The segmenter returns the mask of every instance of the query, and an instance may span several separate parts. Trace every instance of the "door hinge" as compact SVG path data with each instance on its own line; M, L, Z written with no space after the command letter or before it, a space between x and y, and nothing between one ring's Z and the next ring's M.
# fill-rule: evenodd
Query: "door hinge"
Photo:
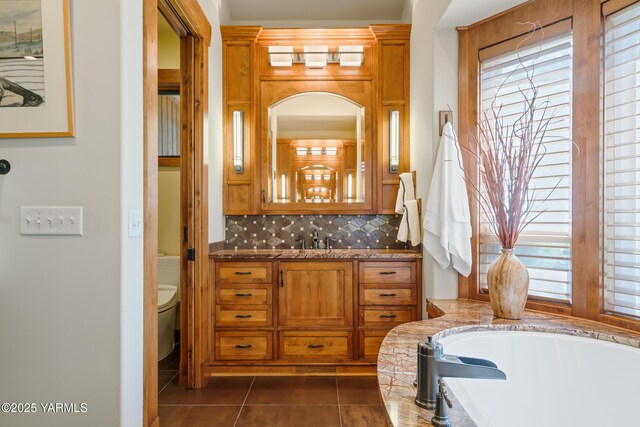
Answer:
M187 251L187 261L195 261L196 257L196 253L195 248L188 248Z
M188 240L188 230L187 226L184 226L183 229L183 242L187 242Z

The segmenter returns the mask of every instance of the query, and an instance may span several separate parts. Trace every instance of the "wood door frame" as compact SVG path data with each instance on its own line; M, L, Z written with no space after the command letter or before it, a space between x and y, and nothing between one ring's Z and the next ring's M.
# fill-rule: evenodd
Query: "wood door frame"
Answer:
M206 346L208 282L208 175L205 145L205 130L208 107L208 53L211 37L211 25L196 0L143 0L143 103L144 159L143 164L144 186L144 276L143 407L143 426L159 426L157 376L157 295L158 185L157 115L158 111L157 14L160 10L181 39L181 211L181 223L187 226L187 238L183 241L181 259L181 345L180 384L184 387L202 387L204 380L203 364L206 358ZM187 262L187 248L195 248L195 261Z

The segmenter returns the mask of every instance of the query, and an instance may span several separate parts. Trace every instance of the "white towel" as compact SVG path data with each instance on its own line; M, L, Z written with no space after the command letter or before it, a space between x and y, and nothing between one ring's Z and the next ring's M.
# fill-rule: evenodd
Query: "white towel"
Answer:
M472 232L466 183L462 165L462 157L455 133L451 123L447 123L444 128L438 151L433 177L426 206L424 223L425 233L424 242L427 250L443 268L447 268L452 262L454 269L467 278L470 273L472 264L471 241Z
M415 200L405 201L404 212L398 231L398 240L405 242L410 239L412 246L418 246L421 242L421 237L420 216L418 206L418 202Z
M397 198L395 209L395 213L401 214L405 211L403 209L405 201L415 200L415 193L412 173L402 173L399 178L400 178L400 183Z

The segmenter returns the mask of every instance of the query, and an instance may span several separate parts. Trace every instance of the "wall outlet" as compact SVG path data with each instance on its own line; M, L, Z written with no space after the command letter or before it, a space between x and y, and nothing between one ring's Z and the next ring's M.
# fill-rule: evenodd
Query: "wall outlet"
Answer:
M20 234L25 235L72 235L79 236L83 234L83 207L24 206L20 208Z

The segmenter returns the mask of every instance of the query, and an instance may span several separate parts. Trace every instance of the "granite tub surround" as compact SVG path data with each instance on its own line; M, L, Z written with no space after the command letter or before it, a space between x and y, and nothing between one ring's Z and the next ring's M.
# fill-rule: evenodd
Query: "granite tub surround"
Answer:
M313 232L317 231L321 240L331 237L334 241L332 247L342 249L405 249L411 246L396 239L399 226L402 218L398 215L247 215L243 216L225 216L226 237L225 244L227 248L236 249L291 249L300 247L299 239L305 237L310 248Z
M467 300L427 300L427 310L433 318L426 320L403 324L392 329L385 338L379 351L377 371L380 391L390 424L397 427L420 426L429 426L434 412L416 406L414 402L416 390L413 384L417 370L416 346L418 341L425 341L427 336L434 336L435 341L450 335L467 332L492 330L527 331L564 334L608 341L640 348L640 335L627 330L612 327L599 323L581 319L525 310L520 320L513 320L494 318L490 303ZM448 392L454 406L448 412L452 423L456 427L476 426L452 393Z
M409 260L422 258L422 252L410 249L333 249L329 250L323 249L318 250L282 249L220 249L210 251L210 257L216 259L226 259L230 260L237 259L241 260L248 259L259 259L263 260L272 259L347 259L370 260L380 259L389 260Z

